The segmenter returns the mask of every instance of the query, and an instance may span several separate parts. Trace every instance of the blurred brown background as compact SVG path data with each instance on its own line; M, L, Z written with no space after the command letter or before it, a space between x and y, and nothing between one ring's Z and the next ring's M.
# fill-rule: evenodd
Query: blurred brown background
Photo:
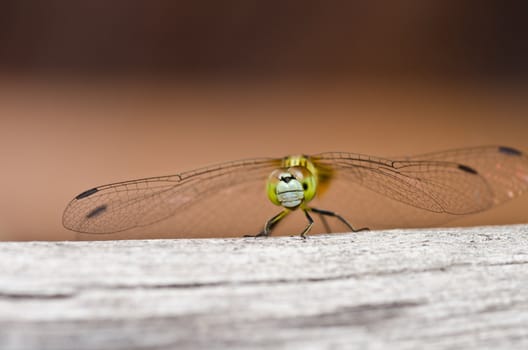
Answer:
M4 0L0 6L0 150L2 190L0 200L0 239L73 239L74 235L61 227L61 212L69 200L78 193L95 185L141 177L169 174L217 162L256 156L269 156L337 150L387 156L411 154L485 144L505 144L528 151L528 102L525 83L528 70L528 5L522 2L424 1L201 1L195 2L159 1L26 1ZM526 222L528 198L521 198L491 211L453 223L459 225Z

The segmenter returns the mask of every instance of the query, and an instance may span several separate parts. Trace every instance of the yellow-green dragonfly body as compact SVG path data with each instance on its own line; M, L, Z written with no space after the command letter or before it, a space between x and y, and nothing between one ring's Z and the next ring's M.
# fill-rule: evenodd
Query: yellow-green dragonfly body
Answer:
M82 233L97 234L114 234L122 232L121 237L207 237L252 235L265 236L280 229L287 234L300 233L303 237L312 229L318 232L343 231L384 228L431 226L456 217L484 211L522 194L528 189L528 157L514 148L499 146L482 146L392 159L340 152L290 156L282 158L260 158L225 163L175 175L140 179L96 187L81 193L70 202L63 215L63 223L66 228ZM321 218L314 226L313 213ZM305 215L289 215L298 212Z

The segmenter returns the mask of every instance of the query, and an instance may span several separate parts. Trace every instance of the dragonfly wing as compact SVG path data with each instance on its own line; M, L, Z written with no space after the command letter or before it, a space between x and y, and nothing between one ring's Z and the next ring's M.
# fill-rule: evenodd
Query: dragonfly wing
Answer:
M520 195L528 190L528 157L520 151L510 147L500 146L484 146L462 149L457 149L449 151L432 153L411 157L410 160L429 160L453 162L464 165L476 170L480 176L484 178L492 190L493 196L493 205L497 205Z
M313 160L318 166L332 169L337 178L342 178L401 203L432 212L461 215L482 211L526 191L528 184L528 160L523 154L512 149L493 146L443 152L394 160L348 153L325 153L314 156Z
M203 200L220 196L223 202L228 204L232 201L237 202L247 194L253 196L257 189L262 192L265 200L265 181L271 171L280 165L280 160L272 159L254 159L227 163L170 176L148 178L123 182L97 187L80 194L71 201L65 210L63 216L63 223L66 228L82 233L105 234L140 228L156 224L188 211ZM181 227L177 224L170 229L176 232ZM182 221L189 218L182 216ZM214 227L210 227L210 231L214 231ZM200 210L207 211L203 206Z

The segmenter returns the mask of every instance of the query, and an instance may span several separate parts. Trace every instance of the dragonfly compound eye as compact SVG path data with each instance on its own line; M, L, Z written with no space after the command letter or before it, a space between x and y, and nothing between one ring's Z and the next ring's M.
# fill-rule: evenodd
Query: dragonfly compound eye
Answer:
M303 166L295 166L288 169L288 172L292 174L301 184L304 194L304 199L306 203L312 200L316 193L316 189L317 181L316 176L305 167Z
M270 174L267 184L267 192L269 200L276 205L292 209L296 208L304 202L307 202L313 198L315 194L315 179L311 172L301 166L294 167L277 169Z

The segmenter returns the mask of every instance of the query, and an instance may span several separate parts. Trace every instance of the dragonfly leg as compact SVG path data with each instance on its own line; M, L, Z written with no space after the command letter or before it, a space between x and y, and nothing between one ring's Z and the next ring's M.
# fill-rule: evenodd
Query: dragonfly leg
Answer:
M264 229L257 234L255 235L244 235L244 237L260 237L264 236L266 237L270 236L272 229L291 211L287 210L284 210L274 216L265 223Z
M318 213L318 215L327 233L331 233L331 229L329 224L327 220L325 215Z
M370 230L368 227L364 227L359 229L354 229L352 225L345 219L340 215L334 212L330 211L313 208L310 208L310 210L321 215L334 217L341 221L343 223L353 232L367 231Z
M314 223L314 221L312 217L309 214L308 210L304 210L305 215L309 223L301 233L300 236L304 239L306 239L306 233L308 233L312 227Z

